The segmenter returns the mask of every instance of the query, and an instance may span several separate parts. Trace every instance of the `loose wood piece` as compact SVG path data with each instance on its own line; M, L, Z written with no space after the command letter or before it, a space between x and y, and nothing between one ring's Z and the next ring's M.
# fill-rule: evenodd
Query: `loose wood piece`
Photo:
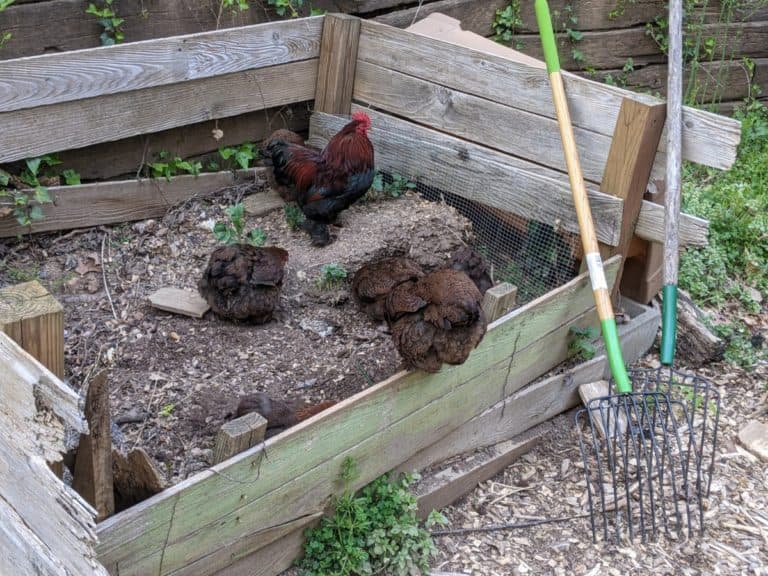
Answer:
M757 421L751 421L738 432L739 442L750 452L765 462L768 462L768 425Z
M215 550L241 539L243 526L275 526L322 510L326 499L338 488L335 482L345 457L355 458L361 474L350 489L358 489L493 405L505 384L510 393L559 363L563 357L551 354L552 345L563 337L548 335L553 326L566 326L595 306L587 276L583 275L491 324L485 338L465 363L431 375L419 371L401 372L324 411L320 416L301 422L284 433L235 456L214 471L206 471L170 488L148 506L145 502L99 524L100 557L107 566L119 565L121 575L158 573L162 557L163 572L174 572L196 562L197 573L207 573L206 558ZM610 286L614 281L618 259L606 261L606 276ZM248 551L258 548L258 543L251 543Z
M153 307L163 310L196 318L202 318L210 308L207 302L198 293L183 289L170 287L165 287L159 289L150 295L148 298Z
M685 291L678 289L677 312L677 320L678 326L676 346L678 357L688 365L695 367L722 360L725 350L725 341L714 334L704 323L704 314L696 305Z
M114 490L115 510L119 512L133 506L162 491L164 487L164 483L160 474L151 458L142 448L135 448L125 455L116 449L112 450L112 467L114 483Z
M361 60L526 111L554 118L546 70L524 65L501 57L396 29L370 21L363 21L358 56ZM685 159L702 164L723 169L729 168L735 160L737 146L740 139L740 129L737 121L685 106L683 115L685 128L683 132ZM611 136L622 99L626 97L651 104L659 103L658 99L585 79L569 73L562 72L574 126ZM401 55L407 51L412 57L405 59ZM663 157L656 160L663 166ZM540 44L540 40L536 34L535 41ZM479 66L483 74L476 73Z
M508 4L508 0L490 0L480 4L473 0L440 0L411 8L385 13L373 18L377 22L400 28L406 28L434 13L450 16L460 21L464 29L483 35L490 33L497 10L503 10Z
M213 463L215 465L263 441L266 432L267 420L255 411L227 422L221 426L217 434L215 444Z
M288 20L255 25L117 45L106 50L99 48L0 61L0 112L6 112L180 83L305 60L317 59L319 52L323 18L311 18L303 20Z
M371 117L373 125L369 135L374 145L379 169L405 173L412 179L424 181L488 206L517 214L524 218L553 223L559 221L565 231L578 232L571 192L563 173L505 154L353 104L352 111L363 110ZM619 241L622 200L596 191L588 190L599 241L613 245ZM638 237L659 242L663 241L664 208L644 200L636 229ZM345 124L342 118L316 113L311 118L309 143L321 148ZM690 245L706 245L708 224L705 220L681 213L681 241ZM548 202L541 202L541 190L547 190ZM453 161L449 170L445 164Z
M487 322L491 323L501 317L514 308L517 296L518 288L510 283L502 282L485 291L482 307L486 317Z
M73 488L97 510L97 522L115 513L112 462L112 444L108 376L107 370L101 370L88 385L85 403L85 415L89 428L89 434L81 435L77 452L73 474Z
M7 162L129 137L278 106L293 104L314 98L318 60L316 58L264 68L242 71L206 78L59 103L46 106L0 113L0 120L5 128L0 134L0 163Z
M64 378L64 346L63 307L38 281L31 281L0 289L0 332L6 333L59 378Z
M622 102L600 188L602 192L614 195L624 200L620 239L617 246L601 246L601 256L605 258L618 254L626 259L634 233L663 129L666 110L664 104L649 105L625 98ZM619 283L616 283L612 296L615 302L618 293ZM620 280L623 270L623 265L619 273Z
M243 200L245 212L253 216L262 216L274 210L282 207L286 203L274 190L269 192L250 195Z
M47 576L66 574L82 574L106 576L107 572L95 559L94 511L81 497L58 480L48 466L48 462L60 460L65 449L64 440L65 427L73 427L77 433L87 431L87 426L79 411L77 394L32 357L7 335L0 332L0 396L2 400L0 423L0 548L4 551L0 556L0 574L39 574Z
M255 168L242 171L229 171L172 177L170 181L158 179L130 180L48 188L55 203L42 206L44 219L34 222L29 228L22 228L11 218L0 219L0 237L12 237L19 234L86 227L162 216L172 207L191 198L211 195L226 187L264 177L264 168Z
M324 21L319 58L317 82L315 96L315 110L331 114L339 114L348 115L350 110L357 58L358 42L360 31L360 19L345 14L330 14L325 16Z
M625 434L627 426L627 422L625 414L620 410L616 413L612 410L608 408L602 410L597 410L591 411L590 417L597 431L601 438L621 437ZM579 387L579 394L585 407L590 407L591 401L608 396L610 394L609 383L605 380L599 380L591 383L584 384ZM602 421L601 414L605 414L607 417L606 423ZM618 431L613 427L618 426ZM612 417L617 415L617 419Z
M425 519L431 511L444 508L471 491L480 483L494 476L513 462L539 444L549 430L549 426L543 425L526 432L520 437L497 444L486 449L483 454L465 455L474 457L470 466L464 469L464 465L459 465L459 470L454 470L452 465L423 474L415 490L418 496L418 516Z

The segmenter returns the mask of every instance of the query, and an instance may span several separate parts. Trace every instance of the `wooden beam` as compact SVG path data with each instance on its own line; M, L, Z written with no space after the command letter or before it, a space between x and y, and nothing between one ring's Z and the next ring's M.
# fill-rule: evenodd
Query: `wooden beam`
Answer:
M356 65L361 22L359 18L343 14L330 14L325 16L320 50L314 110L331 114L349 115L351 104Z
M304 60L318 58L323 18L315 17L306 19L281 21L158 39L76 51L0 61L0 113L133 91L220 76Z
M377 168L406 174L411 179L450 191L476 202L530 219L561 225L565 231L579 233L570 188L563 173L467 141L353 104L353 110L365 110L371 118L373 126L369 134L376 150ZM610 244L617 244L620 236L621 200L595 190L588 190L599 241ZM663 242L664 208L644 200L636 229L638 237ZM316 113L310 118L310 143L321 148L345 123L342 118ZM706 245L708 221L682 213L680 219L681 245ZM542 203L541 190L547 190L547 201Z
M545 69L532 67L501 57L401 30L370 21L363 21L358 56L361 60L513 107L551 118L555 117ZM723 169L729 168L735 160L737 147L740 139L740 126L737 121L693 108L684 107L683 153L686 160ZM592 81L564 72L564 82L574 126L608 136L612 134L622 99L626 97L650 104L659 103L658 99ZM406 52L410 54L409 59L401 56ZM657 160L663 166L662 154Z
M115 506L112 467L112 445L108 374L107 370L101 370L88 385L85 403L85 415L89 428L89 434L81 435L77 452L73 474L73 488L97 510L97 522L115 513Z
M622 295L639 303L648 304L659 292L663 284L663 245L656 242L651 242L635 236L630 245L628 257L625 261L621 283L619 290ZM664 195L663 189L654 194L645 193L645 200L663 207Z
M252 412L223 424L217 433L214 450L213 465L218 464L250 448L263 441L266 432L267 420L261 415L256 412Z
M618 254L626 259L635 230L662 133L667 107L662 103L650 105L625 98L622 102L600 188L602 192L616 196L624 200L619 243L615 246L601 245L601 255L604 259ZM619 280L614 287L613 295L614 303L618 295L618 290L623 269L623 263L619 273Z
M229 171L172 177L170 181L163 179L152 179L117 181L48 188L55 203L42 206L44 219L32 223L30 227L21 227L11 218L0 219L0 237L12 237L21 234L86 227L159 217L178 204L192 198L210 196L227 187L263 178L265 168L254 168L242 171ZM261 193L252 195L260 198Z
M32 108L0 113L0 122L5 128L0 134L0 163L12 161L168 129L209 120L242 114L248 112L310 100L314 97L318 59L317 58L259 69L240 71L213 77L65 102Z
M514 308L517 301L518 288L510 283L502 282L492 287L485 292L482 305L486 318L487 322L491 323L501 317Z
M63 307L37 280L0 289L0 332L4 332L59 378L63 378L65 373L64 358L64 346Z

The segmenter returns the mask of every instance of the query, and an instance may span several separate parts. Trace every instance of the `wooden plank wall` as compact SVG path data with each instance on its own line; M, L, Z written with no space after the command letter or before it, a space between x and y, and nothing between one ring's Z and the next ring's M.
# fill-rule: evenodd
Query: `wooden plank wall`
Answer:
M482 343L462 366L446 367L435 375L418 371L400 372L258 446L170 488L160 494L99 524L99 558L112 573L124 576L151 574L206 574L215 572L285 536L287 526L297 529L323 511L330 496L340 488L334 481L346 456L354 457L361 473L353 488L361 487L383 473L389 471L560 363L567 356L567 332L574 323L595 324L594 302L586 273L492 323ZM611 286L616 278L619 258L606 262L606 275Z

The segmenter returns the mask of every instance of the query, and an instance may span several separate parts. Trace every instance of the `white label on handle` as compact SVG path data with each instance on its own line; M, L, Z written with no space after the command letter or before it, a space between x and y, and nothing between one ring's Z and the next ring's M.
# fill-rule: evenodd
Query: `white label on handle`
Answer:
M593 252L585 255L593 291L603 289L607 290L607 283L601 258L599 252Z

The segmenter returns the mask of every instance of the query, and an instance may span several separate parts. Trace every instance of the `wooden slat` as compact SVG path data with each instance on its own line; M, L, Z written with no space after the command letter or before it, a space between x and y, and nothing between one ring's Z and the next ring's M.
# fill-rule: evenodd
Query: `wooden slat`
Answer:
M10 112L0 113L0 123L4 128L0 134L0 162L7 162L49 153L158 131L194 123L312 99L314 95L317 67L317 58L255 70L242 71L215 77L150 88Z
M400 117L527 160L566 172L557 120L501 104L369 63L361 61L358 66L354 95L355 100ZM602 177L611 142L611 137L582 129L574 129L585 179L598 184Z
M503 58L393 28L366 20L362 25L360 46L358 55L361 60L372 63L503 104L552 118L555 117L546 71L519 64ZM687 107L684 110L684 158L698 163L723 169L730 167L735 159L736 150L740 137L739 122L716 115ZM659 103L657 99L595 82L563 72L565 86L574 126L611 136L618 115L621 99L625 97L652 104ZM405 52L409 57L403 58Z
M495 208L510 211L525 218L550 223L560 221L565 229L571 232L578 232L571 192L562 174L551 169L489 149L473 143L374 111L366 109L373 123L369 135L374 145L377 168L401 173L418 182L422 182ZM590 196L599 239L608 244L617 243L622 201L592 192ZM311 142L322 145L343 126L343 119L314 113L310 125ZM548 202L542 202L541 196L543 190L547 190ZM356 104L352 110L364 109Z
M472 200L531 219L552 223L558 221L567 231L578 232L571 192L565 175L552 169L520 159L365 108L373 123L370 135L375 147L377 168L408 174L410 178L441 187ZM622 201L596 191L588 191L599 240L607 244L618 243ZM644 201L636 229L637 236L656 242L663 242L664 216L663 207ZM704 220L681 213L681 244L686 245L706 245L708 223ZM315 113L311 121L311 142L322 147L332 135L342 127L343 119ZM542 189L547 191L549 201L541 202ZM363 110L361 106L353 105L353 110Z
M547 336L552 327L561 327L593 307L594 302L586 274L517 310L490 326L482 344L472 353L466 363L431 375L419 371L399 373L268 440L265 447L257 447L175 486L155 498L100 524L100 556L109 566L119 565L120 575L176 573L214 549L237 539L243 532L281 523L322 510L324 499L338 487L334 481L346 456L354 457L362 474L352 488L362 486L461 425L496 401L502 387L511 392L562 361L548 353L554 341ZM605 263L609 285L614 281L618 258Z
M161 216L174 206L193 197L211 195L228 186L253 180L263 174L262 168L252 170L229 172L205 173L198 176L180 176L172 178L170 182L163 179L132 180L50 188L49 192L56 203L43 206L44 219L34 222L30 229L20 227L12 218L0 219L0 237L13 237L21 233L61 230L137 220Z
M315 96L315 110L331 114L341 114L348 115L350 111L357 59L358 43L360 31L360 19L340 14L333 14L325 17L323 28Z
M0 112L4 112L143 89L223 75L314 58L318 58L323 17L308 18L145 41L100 48L0 61Z

